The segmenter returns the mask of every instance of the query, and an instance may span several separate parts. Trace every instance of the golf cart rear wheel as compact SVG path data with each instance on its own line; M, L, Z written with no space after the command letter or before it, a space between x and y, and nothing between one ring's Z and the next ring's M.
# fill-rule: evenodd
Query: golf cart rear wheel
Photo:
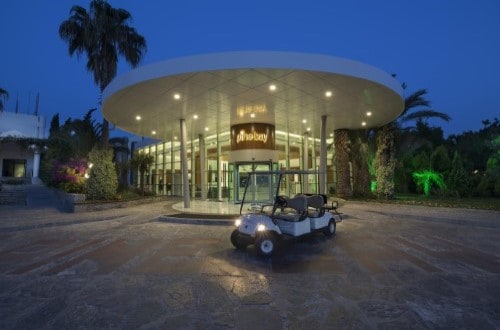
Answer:
M274 234L267 232L266 232L257 236L254 245L260 255L267 257L272 255L276 248L276 244L277 242Z
M235 248L240 249L244 249L248 246L240 239L238 229L235 229L232 233L230 238L231 242Z
M330 220L327 227L325 228L324 233L326 236L330 237L334 235L335 235L336 229L336 223L334 219L330 219Z

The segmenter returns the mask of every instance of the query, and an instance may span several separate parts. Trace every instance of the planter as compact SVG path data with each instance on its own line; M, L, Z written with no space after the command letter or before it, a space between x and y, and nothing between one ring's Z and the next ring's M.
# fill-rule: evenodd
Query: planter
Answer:
M66 197L68 200L68 202L75 204L84 203L86 199L86 195L85 194L73 193L66 193Z

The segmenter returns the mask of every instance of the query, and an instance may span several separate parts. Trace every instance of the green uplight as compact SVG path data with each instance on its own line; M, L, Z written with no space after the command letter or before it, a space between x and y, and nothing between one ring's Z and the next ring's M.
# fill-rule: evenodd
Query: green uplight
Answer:
M375 180L374 180L372 181L371 182L370 189L372 193L376 191L377 184Z
M432 183L436 184L441 190L446 188L442 175L436 172L429 170L424 170L426 171L414 172L412 175L416 184L422 187L424 192L425 196L429 196L430 190Z

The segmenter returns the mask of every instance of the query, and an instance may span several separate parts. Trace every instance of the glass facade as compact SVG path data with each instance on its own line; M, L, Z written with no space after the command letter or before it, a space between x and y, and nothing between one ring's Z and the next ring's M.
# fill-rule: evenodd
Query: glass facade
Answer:
M187 141L186 145L188 162L189 193L191 197L225 200L239 202L242 198L247 172L258 170L318 170L320 159L320 139L279 131L275 131L275 150L277 154L277 160L251 160L245 159L229 161L229 155L231 151L230 133L228 132L201 137ZM153 155L154 161L145 175L145 187L158 195L182 196L182 181L180 140L168 141L137 148L134 152L138 152ZM314 193L318 191L318 182L310 178L305 180L299 176L289 182L287 189L291 196L299 192L305 192ZM327 189L334 186L335 180L332 162L333 154L333 139L329 138L327 142ZM140 177L135 175L132 184L139 186ZM200 164L203 158L205 165ZM202 151L200 145L205 145ZM204 140L200 144L200 138Z

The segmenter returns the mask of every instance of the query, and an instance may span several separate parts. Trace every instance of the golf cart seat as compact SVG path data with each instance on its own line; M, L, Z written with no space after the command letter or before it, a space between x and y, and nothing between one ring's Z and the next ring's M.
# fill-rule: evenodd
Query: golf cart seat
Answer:
M274 217L278 219L295 222L304 220L307 216L307 200L304 195L300 195L293 198L286 198L284 204L279 206L280 207L275 208L274 213Z
M308 206L307 212L309 217L311 218L315 218L323 216L325 212L324 205L324 200L323 196L319 195L311 195L306 197L307 199L307 208Z

